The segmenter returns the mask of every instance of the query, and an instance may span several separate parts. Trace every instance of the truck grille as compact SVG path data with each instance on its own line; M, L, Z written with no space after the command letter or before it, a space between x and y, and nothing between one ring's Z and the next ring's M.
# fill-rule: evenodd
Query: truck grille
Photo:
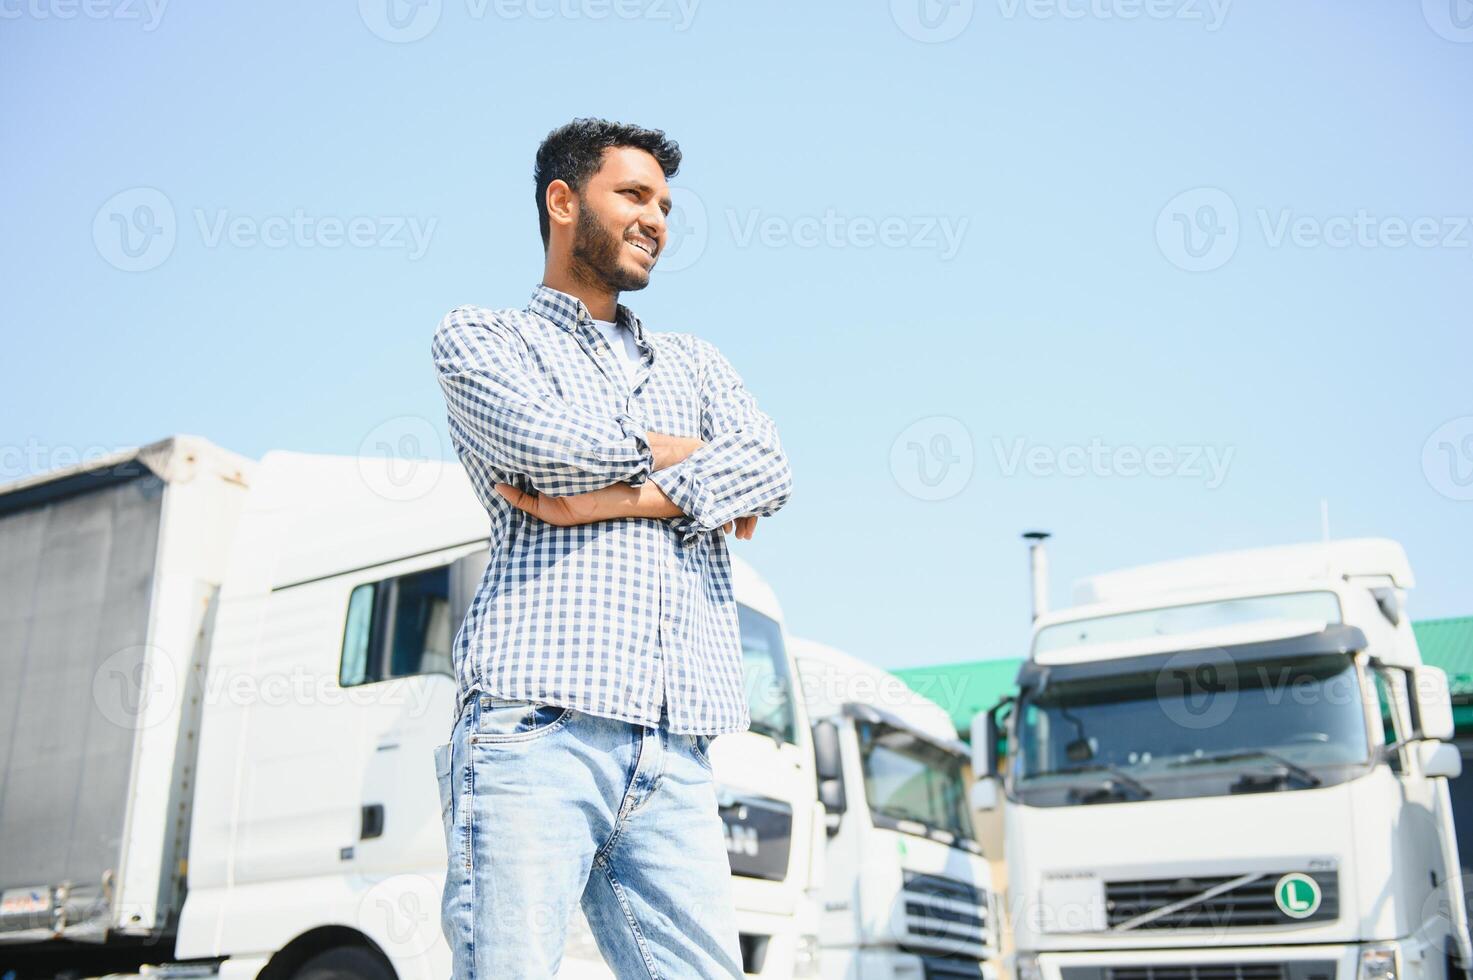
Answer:
M1282 874L1271 873L1200 902L1189 904L1133 928L1145 929L1204 928L1274 926L1336 919L1338 912L1338 874L1332 871L1307 873L1319 886L1321 896L1318 908L1311 915L1295 918L1280 910L1275 897L1275 890ZM1226 883L1239 876L1152 879L1106 882L1107 924L1113 928L1151 911L1189 900L1194 896Z
M922 957L923 980L982 980L983 975L981 965L978 961L969 959L940 957Z
M1285 962L1231 962L1196 964L1180 963L1092 967L1065 967L1060 970L1061 980L1336 980L1336 964L1334 960L1293 960Z
M1145 966L1129 967L1113 967L1105 969L1105 980L1287 980L1284 964L1268 963L1240 963L1234 964Z
M918 951L934 951L977 959L985 958L992 943L988 897L984 890L966 882L942 876L925 874L906 870L904 874L901 896L900 944ZM950 974L928 972L927 976L945 977Z

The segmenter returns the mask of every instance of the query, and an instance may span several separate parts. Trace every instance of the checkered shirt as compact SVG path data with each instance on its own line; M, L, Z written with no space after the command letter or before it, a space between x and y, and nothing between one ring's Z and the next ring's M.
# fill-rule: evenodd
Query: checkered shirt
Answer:
M725 523L743 515L771 516L790 499L791 473L774 424L715 345L688 333L651 332L621 303L616 320L633 331L642 355L633 387L582 301L541 284L525 310L458 307L445 316L432 337L432 357L446 402L451 440L490 519L490 562L453 644L460 705L472 691L565 706L598 715L655 727L666 705L670 732L716 734L746 730L749 714ZM555 497L587 492L619 482L637 486L651 479L685 515L677 518L621 518L568 527L550 525L509 504L493 487L498 482ZM703 439L706 444L678 464L655 471L646 431Z

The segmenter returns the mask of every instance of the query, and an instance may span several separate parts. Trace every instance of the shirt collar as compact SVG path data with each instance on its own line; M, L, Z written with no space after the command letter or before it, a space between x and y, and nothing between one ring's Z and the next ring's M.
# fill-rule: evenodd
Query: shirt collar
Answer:
M540 283L534 290L528 309L551 320L560 327L571 332L575 331L579 323L585 320L591 324L593 319L585 304L576 297ZM632 330L637 341L643 344L645 337L641 321L627 306L619 302L616 306L615 322L625 326Z

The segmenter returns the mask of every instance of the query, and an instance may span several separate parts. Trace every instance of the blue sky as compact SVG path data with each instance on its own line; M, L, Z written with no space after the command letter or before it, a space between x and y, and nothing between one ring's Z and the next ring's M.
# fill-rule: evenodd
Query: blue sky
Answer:
M623 296L651 328L697 332L720 346L779 425L797 481L791 504L733 549L755 563L779 591L792 629L891 667L1020 654L1029 628L1024 528L1053 530L1054 603L1078 575L1212 550L1317 539L1325 499L1334 536L1387 535L1405 543L1420 580L1410 607L1415 618L1473 613L1473 397L1469 289L1473 279L1473 135L1465 95L1473 86L1473 11L1464 0L1281 3L1216 0L877 0L807 5L705 0L443 0L234 5L128 0L2 0L4 288L0 301L9 356L0 403L1 480L68 462L76 453L192 432L253 457L275 448L351 455L385 432L423 436L427 452L453 459L427 342L442 313L459 303L521 307L542 273L530 168L539 138L574 115L599 115L663 128L683 146L677 240L648 290Z

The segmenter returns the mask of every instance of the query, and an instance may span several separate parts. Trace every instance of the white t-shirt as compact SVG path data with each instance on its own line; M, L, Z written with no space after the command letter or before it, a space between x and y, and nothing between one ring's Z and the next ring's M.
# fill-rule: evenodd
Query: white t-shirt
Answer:
M634 384L636 371L641 361L641 353L632 330L624 327L615 322L596 319L592 321L617 355L621 354L620 361L631 388Z

